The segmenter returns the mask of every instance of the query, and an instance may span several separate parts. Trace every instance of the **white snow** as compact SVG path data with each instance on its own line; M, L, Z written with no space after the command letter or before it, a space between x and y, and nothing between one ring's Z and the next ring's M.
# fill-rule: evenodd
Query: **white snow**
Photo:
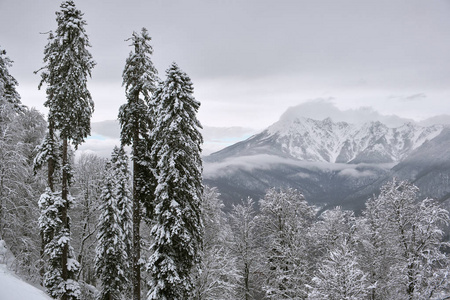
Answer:
M12 271L8 270L5 264L0 264L0 299L3 300L52 300L45 292L25 282L15 275L14 275Z

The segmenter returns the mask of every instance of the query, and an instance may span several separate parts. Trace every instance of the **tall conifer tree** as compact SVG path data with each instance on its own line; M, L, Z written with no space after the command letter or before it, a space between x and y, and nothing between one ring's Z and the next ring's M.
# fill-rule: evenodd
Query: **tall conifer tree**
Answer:
M140 241L141 203L143 203L147 208L152 201L153 195L153 183L152 174L149 168L149 164L146 158L147 156L149 145L148 133L152 126L151 120L148 115L148 105L152 94L156 88L157 76L157 71L150 58L153 52L152 46L148 43L152 40L144 27L140 33L133 32L132 36L130 40L134 49L127 58L125 68L123 72L123 83L126 91L127 103L120 107L119 118L121 129L121 141L122 145L131 145L132 149L133 177L133 205L132 207L133 241L131 258L132 262L132 272L133 300L140 300L140 280L141 276L140 267ZM151 207L146 210L151 213Z
M115 196L117 200L117 207L120 217L119 224L123 232L122 241L126 250L127 255L129 256L131 252L132 242L132 200L130 192L129 177L128 158L123 147L114 147L111 159L111 163L113 170L116 184L115 189ZM128 273L130 264L128 260L126 263Z
M100 197L102 201L100 209L101 213L99 220L99 231L97 235L97 248L95 268L102 282L102 287L97 299L104 300L122 299L126 292L129 284L129 262L128 258L131 241L131 206L128 188L128 170L127 157L123 149L115 147L112 156L111 160L108 164L103 183L102 192Z
M54 239L58 239L59 242L49 241L49 246L61 248L51 250L47 247L46 251L61 252L55 259L60 259L60 262L51 262L50 267L46 274L46 285L53 297L59 297L63 299L79 299L79 285L74 281L78 263L72 257L70 243L70 221L68 215L71 199L69 194L70 172L70 166L68 158L69 141L77 148L90 133L90 120L94 107L90 93L87 88L87 81L95 64L89 51L90 44L85 29L86 21L83 20L83 13L76 8L73 0L66 0L61 5L61 10L56 13L57 28L55 32L50 34L44 52L44 61L45 65L42 69L40 88L44 82L47 86L47 100L44 104L49 110L48 116L49 128L49 140L53 142L53 131L57 130L62 141L62 152L61 156L62 166L61 191L60 196L50 189L51 198L44 195L44 199L54 199L54 208L59 210L57 214L60 220L60 224L55 233ZM52 201L40 201L48 204ZM49 160L49 169L52 167Z
M148 299L190 299L192 288L191 270L198 260L199 248L202 243L202 227L200 205L202 190L202 163L200 158L202 137L199 131L201 126L196 116L200 104L193 96L193 86L189 77L174 62L166 72L167 77L155 93L154 98L156 117L155 127L150 135L154 143L152 149L152 156L156 162L155 175L158 181L155 193L154 227L151 232L154 237L154 242L151 247L152 254L148 265L152 278Z

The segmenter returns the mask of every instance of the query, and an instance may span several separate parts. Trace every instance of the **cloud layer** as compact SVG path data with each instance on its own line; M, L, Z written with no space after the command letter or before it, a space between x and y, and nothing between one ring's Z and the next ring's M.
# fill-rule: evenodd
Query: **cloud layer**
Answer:
M412 119L402 118L395 115L385 115L381 114L370 107L362 107L354 109L341 110L332 102L333 98L327 99L318 99L289 108L280 118L280 120L287 120L298 117L304 117L318 120L322 120L329 117L334 121L338 122L343 121L348 123L359 124L374 121L379 121L391 127L397 127L407 122L415 122Z
M336 172L341 176L361 177L374 175L376 174L367 169L367 167L371 168L386 169L392 168L394 164L378 164L374 165L370 164L349 164L301 161L289 159L271 155L261 154L262 155L244 156L231 158L221 162L207 163L204 166L204 177L209 179L226 176L234 173L236 169L239 169L247 171L252 171L257 169L262 170L267 170L272 168L276 165L288 165L298 167L316 172ZM301 173L296 176L309 176L305 173Z

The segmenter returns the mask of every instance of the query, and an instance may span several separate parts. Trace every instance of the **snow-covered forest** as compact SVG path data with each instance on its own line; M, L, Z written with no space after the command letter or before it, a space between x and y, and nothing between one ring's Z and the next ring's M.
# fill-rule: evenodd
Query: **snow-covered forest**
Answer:
M121 130L121 144L114 148L109 159L90 154L75 155L78 148L90 134L90 121L95 104L86 85L96 64L89 50L90 44L83 15L72 0L65 0L56 14L56 29L48 34L48 43L43 52L43 67L35 72L42 78L38 88L46 90L48 116L23 105L16 88L19 84L9 70L13 62L3 48L0 52L0 262L27 281L40 285L52 298L97 300L126 299L371 299L450 299L450 245L448 241L449 212L432 199L420 199L418 188L409 182L393 180L383 186L379 195L367 200L365 208L360 215L337 207L328 210L309 204L300 191L293 189L269 189L263 199L244 199L229 212L225 211L217 188L202 185L201 125L196 116L200 105L193 95L193 83L175 62L170 65L161 80L151 60L153 51L150 34L145 28L133 33L127 41L132 47L128 58L124 58L123 84L126 101L118 113Z

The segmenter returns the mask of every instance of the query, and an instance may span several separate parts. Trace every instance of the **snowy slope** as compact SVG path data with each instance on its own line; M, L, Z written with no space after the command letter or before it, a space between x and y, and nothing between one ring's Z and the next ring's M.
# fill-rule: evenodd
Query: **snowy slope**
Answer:
M48 296L44 292L33 286L23 281L7 269L6 265L0 263L0 299L3 300L49 300L53 299Z

